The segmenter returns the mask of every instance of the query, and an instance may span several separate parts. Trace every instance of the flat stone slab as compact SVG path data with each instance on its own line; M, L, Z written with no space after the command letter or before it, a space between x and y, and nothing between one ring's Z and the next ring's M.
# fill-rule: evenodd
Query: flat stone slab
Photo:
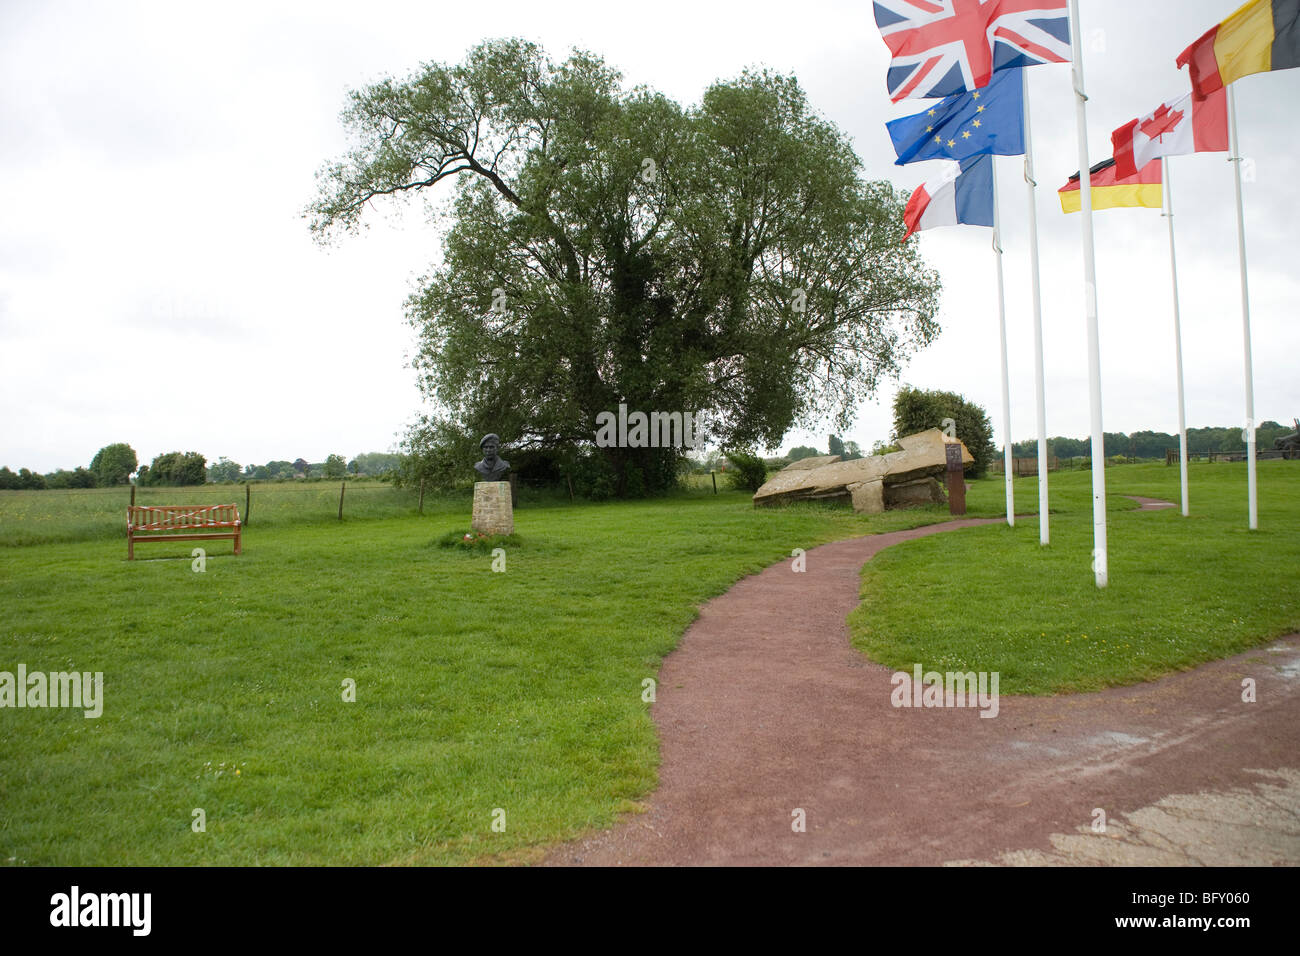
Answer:
M946 470L946 444L955 443L961 446L963 464L972 463L973 457L960 441L946 438L938 428L901 438L898 443L902 450L888 454L841 462L837 456L805 459L791 464L765 483L753 496L754 505L771 505L788 501L840 497L852 501L855 511L873 513L875 495L853 494L858 486L882 480L885 485L884 508L892 502L887 488L894 485L934 477ZM892 500L901 504L906 498L896 495Z
M808 470L841 461L841 456L837 455L829 455L827 456L817 456L801 459L791 463L782 469L782 473L787 472Z
M873 514L881 513L885 509L884 488L882 479L875 479L864 482L848 485L853 510L858 513Z

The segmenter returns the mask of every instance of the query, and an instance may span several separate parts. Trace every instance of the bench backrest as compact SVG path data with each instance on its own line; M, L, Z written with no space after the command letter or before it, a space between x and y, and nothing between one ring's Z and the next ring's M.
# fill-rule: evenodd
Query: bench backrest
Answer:
M238 527L240 522L237 506L232 504L206 506L164 506L158 507L128 506L128 527L135 531L180 532L201 528L222 527Z

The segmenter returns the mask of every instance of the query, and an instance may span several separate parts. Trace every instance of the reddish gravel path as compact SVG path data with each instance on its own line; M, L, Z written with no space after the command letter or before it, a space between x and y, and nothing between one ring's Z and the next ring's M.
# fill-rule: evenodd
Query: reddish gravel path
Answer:
M1002 697L997 719L981 719L977 709L896 709L890 705L891 671L851 649L845 618L858 602L861 565L881 549L902 541L992 522L969 519L827 544L806 553L806 573L794 574L788 561L770 567L709 602L662 667L653 713L661 740L660 788L647 799L647 812L549 852L547 865L686 864L934 864L957 860L989 860L1008 850L1051 850L1051 836L1089 825L1098 806L1115 818L1176 794L1258 783L1246 770L1300 766L1300 635L1156 682L1095 693L1047 698ZM1241 702L1241 680L1248 675L1257 681L1258 703ZM795 808L806 814L806 832L793 832ZM1209 847L1204 862L1220 861ZM1169 504L1138 498L1147 507Z

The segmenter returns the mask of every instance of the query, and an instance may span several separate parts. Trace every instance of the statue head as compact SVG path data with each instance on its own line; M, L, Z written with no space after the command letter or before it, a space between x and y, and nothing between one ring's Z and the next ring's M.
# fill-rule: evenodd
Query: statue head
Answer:
M483 454L483 460L489 464L493 463L497 459L500 443L499 436L493 433L489 433L482 438L480 442L480 448Z

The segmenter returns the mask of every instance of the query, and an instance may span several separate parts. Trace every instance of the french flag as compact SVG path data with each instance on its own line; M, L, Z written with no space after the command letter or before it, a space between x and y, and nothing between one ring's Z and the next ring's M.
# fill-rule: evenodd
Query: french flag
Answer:
M908 201L903 219L907 229L904 242L915 232L936 227L963 224L994 226L993 171L992 155L982 154L952 166L948 173L938 180L925 183L917 188Z

